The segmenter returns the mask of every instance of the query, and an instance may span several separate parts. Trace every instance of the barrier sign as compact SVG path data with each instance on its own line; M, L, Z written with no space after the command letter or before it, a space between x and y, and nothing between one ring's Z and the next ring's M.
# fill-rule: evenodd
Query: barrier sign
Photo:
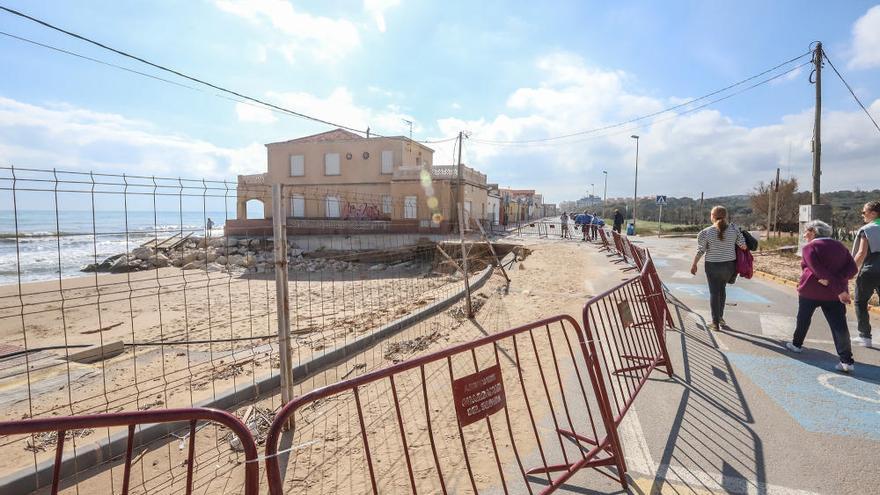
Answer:
M453 395L457 417L460 424L463 427L487 417L503 409L506 402L500 366L497 364L491 367L473 374L454 380L453 385Z

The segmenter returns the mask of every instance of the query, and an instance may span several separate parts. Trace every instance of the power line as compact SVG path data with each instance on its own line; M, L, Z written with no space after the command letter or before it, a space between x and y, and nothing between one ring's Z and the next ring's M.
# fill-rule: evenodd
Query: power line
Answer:
M31 21L40 25L122 56L145 64L160 70L234 96L243 100L231 99L231 101L249 104L258 104L257 108L264 108L360 134L366 135L367 131L323 119L299 112L238 92L148 60L81 35L61 28L50 23L13 9L0 5L0 10ZM42 43L6 33L0 34L52 50L160 81L195 90L202 91L198 88L114 64ZM437 143L450 141L454 138L432 141L415 141L422 143ZM375 137L394 139L400 139L393 136L386 136L373 133ZM221 95L215 95L227 99L231 98Z
M681 108L706 99L751 81L774 71L784 66L811 54L811 50L804 53L757 74L727 86L686 102L669 107L659 111L644 115L625 121L601 127L585 130L563 135L544 138L525 140L480 140L485 144L506 144L535 143L552 141L582 135L594 133L619 127L646 119Z
M807 61L784 72L780 73L724 96L709 101L705 103L668 116L654 120L651 122L628 127L618 131L591 136L586 138L558 143L534 142L520 142L502 143L472 138L475 143L493 146L543 147L548 146L564 146L593 140L614 135L621 134L648 127L657 123L677 118L680 116L695 112L714 104L728 99L773 81L794 72L807 65L812 64L812 61ZM619 127L617 125L607 127Z
M826 59L833 70L843 83L846 87L857 103L862 109L871 121L876 129L880 132L880 126L857 96L851 87L836 68L827 55L827 52L823 52Z

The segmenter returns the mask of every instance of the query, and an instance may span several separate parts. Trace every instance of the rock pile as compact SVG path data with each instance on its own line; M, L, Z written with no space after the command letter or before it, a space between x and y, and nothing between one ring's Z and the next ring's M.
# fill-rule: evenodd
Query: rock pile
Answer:
M274 273L274 253L272 241L267 239L243 239L221 237L212 239L191 238L174 249L157 249L148 245L138 247L127 253L119 254L109 257L100 263L85 265L80 269L84 272L123 273L142 271L171 266L184 270L231 271L254 273ZM369 265L336 259L318 257L318 250L306 258L303 250L295 242L289 242L288 253L289 270L299 272L344 271L383 271L389 268L412 268L417 264L412 261L393 264L373 264Z

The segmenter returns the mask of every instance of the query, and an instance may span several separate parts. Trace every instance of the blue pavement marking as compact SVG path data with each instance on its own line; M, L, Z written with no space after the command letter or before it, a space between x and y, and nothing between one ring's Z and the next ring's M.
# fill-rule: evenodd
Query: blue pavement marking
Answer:
M739 287L735 287L728 286L726 290L728 302L745 302L769 304L770 300ZM674 292L682 293L687 296L698 297L705 300L709 300L710 296L708 286L701 284L696 284L668 283L665 284Z
M781 358L731 353L725 353L735 367L741 370L805 429L813 432L855 436L864 436L880 441L880 367L857 363L855 373L850 376L832 370L837 361L820 362L822 368L791 358Z

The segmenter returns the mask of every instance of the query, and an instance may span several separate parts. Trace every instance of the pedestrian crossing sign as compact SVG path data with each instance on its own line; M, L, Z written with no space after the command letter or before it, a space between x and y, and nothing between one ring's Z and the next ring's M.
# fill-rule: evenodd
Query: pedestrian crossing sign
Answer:
M656 198L656 204L659 205L666 205L667 203L667 196L663 195L657 195Z

